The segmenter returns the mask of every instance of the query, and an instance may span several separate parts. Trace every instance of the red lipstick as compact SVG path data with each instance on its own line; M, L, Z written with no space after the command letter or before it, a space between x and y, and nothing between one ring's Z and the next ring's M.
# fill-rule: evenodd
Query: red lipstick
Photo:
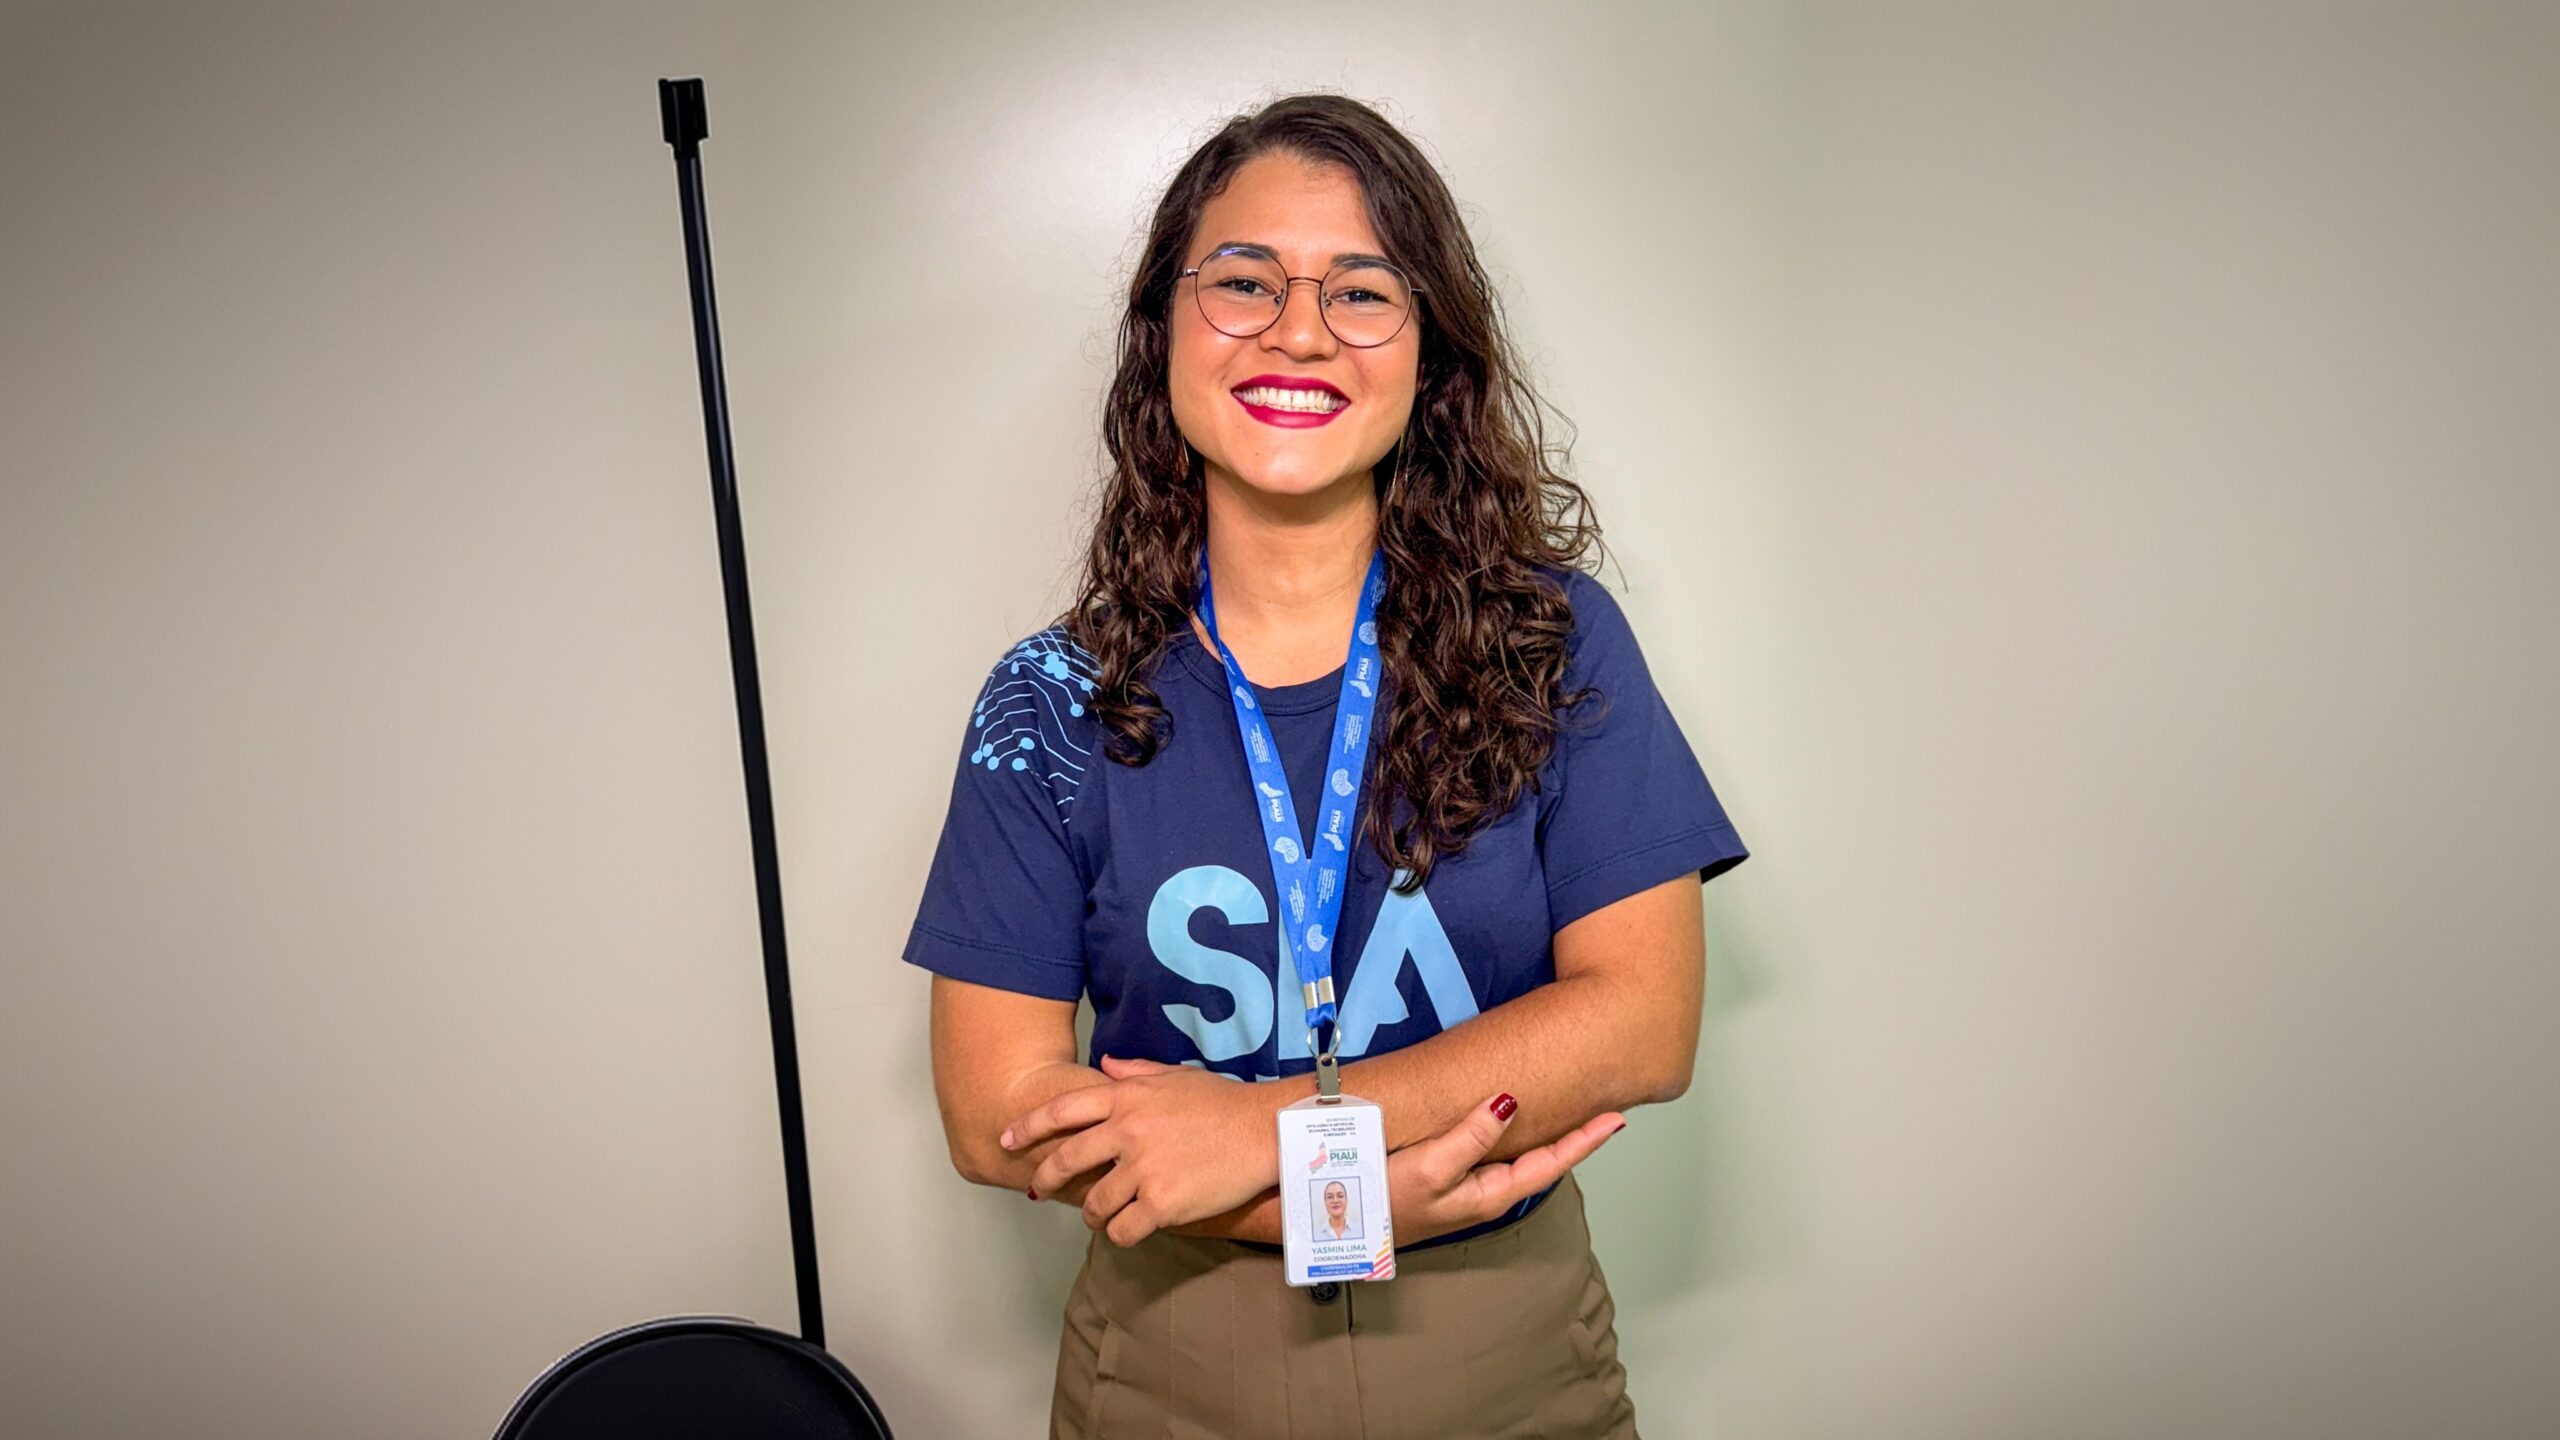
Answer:
M1254 377L1232 388L1231 395L1256 420L1281 428L1311 428L1329 423L1349 408L1349 401L1337 387L1314 377L1266 374ZM1292 391L1292 398L1302 394L1328 396L1337 406L1331 410L1284 408L1247 399L1246 395L1257 390Z

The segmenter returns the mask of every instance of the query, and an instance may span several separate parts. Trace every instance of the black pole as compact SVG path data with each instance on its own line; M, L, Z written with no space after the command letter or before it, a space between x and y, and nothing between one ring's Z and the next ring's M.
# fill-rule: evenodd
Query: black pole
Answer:
M824 1348L823 1316L767 754L743 540L739 514L700 171L699 146L708 131L701 79L659 80L664 137L674 150L684 229L713 499L717 525L763 945L765 975L802 1338Z

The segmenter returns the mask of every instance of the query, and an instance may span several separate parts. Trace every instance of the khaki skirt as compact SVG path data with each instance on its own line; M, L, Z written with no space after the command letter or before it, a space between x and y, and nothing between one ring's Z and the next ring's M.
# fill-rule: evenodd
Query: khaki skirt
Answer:
M1159 1234L1127 1250L1095 1235L1067 1300L1052 1403L1051 1440L1510 1440L1514 1437L1629 1440L1637 1434L1614 1333L1614 1305L1590 1244L1580 1191L1570 1173L1530 1216L1496 1233L1398 1256L1396 1279L1295 1289L1283 1282L1280 1256L1225 1241Z

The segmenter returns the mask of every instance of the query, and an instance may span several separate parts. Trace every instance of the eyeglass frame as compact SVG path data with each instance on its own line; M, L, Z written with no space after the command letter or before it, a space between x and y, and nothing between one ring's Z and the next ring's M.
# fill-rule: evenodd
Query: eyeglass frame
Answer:
M1320 277L1292 276L1275 259L1270 263L1283 274L1283 292L1270 320L1254 331L1240 336L1225 330L1208 314L1198 283L1194 285L1195 307L1218 334L1241 339L1255 338L1269 330L1285 314L1290 287L1301 280L1317 285L1319 320L1336 341L1351 348L1378 348L1399 337L1412 318L1409 312L1395 331L1378 341L1358 345L1346 339L1332 328L1327 310L1324 281L1345 268L1387 268L1403 281L1411 296L1420 297L1428 293L1400 267L1382 258L1337 264ZM1223 247L1203 256L1200 264L1176 272L1175 284L1186 278L1196 278L1209 259L1228 254L1249 253L1230 247Z

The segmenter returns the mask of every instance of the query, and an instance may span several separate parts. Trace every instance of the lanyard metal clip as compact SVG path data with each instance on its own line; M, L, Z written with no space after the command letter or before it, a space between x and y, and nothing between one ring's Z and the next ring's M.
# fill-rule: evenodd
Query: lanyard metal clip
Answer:
M1341 1096L1337 1051L1339 1036L1338 1027L1329 1023L1322 1026L1311 1026L1308 1031L1308 1048L1316 1056L1317 1100L1325 1104L1339 1103ZM1320 1041L1319 1030L1326 1032Z

